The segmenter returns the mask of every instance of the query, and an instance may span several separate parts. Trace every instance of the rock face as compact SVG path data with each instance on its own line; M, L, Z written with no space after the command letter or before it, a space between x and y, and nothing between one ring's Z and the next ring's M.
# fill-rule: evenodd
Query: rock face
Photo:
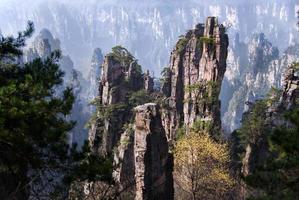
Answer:
M88 76L89 88L88 95L90 100L93 100L98 94L99 82L102 71L103 57L103 56L102 52L100 48L96 48L93 53L91 61L91 66L90 71ZM93 110L94 112L94 109Z
M136 199L172 199L173 192L172 173L172 158L169 153L167 137L163 128L161 118L159 107L152 103L139 106L132 111L132 101L131 97L143 90L149 94L153 91L153 81L148 72L143 75L137 62L126 49L119 47L115 47L104 59L102 75L99 84L98 109L95 123L92 126L89 136L89 141L94 153L101 155L114 157L114 163L117 168L113 174L115 180L119 191L126 191L120 194L123 198ZM137 99L142 97L137 95Z
M135 133L132 124L132 127L127 128L127 129L122 135L120 139L120 143L114 156L114 162L116 166L118 166L114 172L113 171L113 176L116 181L118 184L119 190L125 190L126 192L126 197L130 197L130 199L133 199L135 195L136 188L135 175L135 157L134 147Z
M150 76L149 71L148 69L147 71L144 75L143 77L144 81L144 88L147 92L152 93L154 90L154 81L152 77Z
M135 165L136 191L135 200L150 199L163 200L172 199L172 181L171 158L168 152L168 144L166 135L162 125L158 107L156 104L150 103L148 104L142 105L135 108L136 115L135 116L135 139L134 143Z
M143 89L148 93L153 92L154 83L148 72L144 74L140 74L140 69L136 59L131 59L131 54L120 47L114 47L111 53L105 57L101 79L99 85L98 108L97 119L90 133L90 143L95 153L102 155L113 155L115 164L117 168L113 174L120 191L126 190L131 194L121 194L124 198L140 200L150 199L161 200L174 199L173 179L172 175L173 159L169 149L179 128L184 127L187 132L195 122L199 122L202 129L207 131L215 137L219 135L221 126L220 113L220 102L218 98L222 81L226 68L226 63L228 43L228 38L223 25L219 25L216 17L208 17L205 25L199 23L195 29L188 31L186 35L181 37L171 55L169 68L165 69L161 90L165 95L160 102L161 94L153 93L151 97L156 95L161 106L154 103L143 104L134 108L134 112L131 112L131 98Z
M82 66L82 72L88 70L86 63L90 62L90 54L96 45L100 44L103 51L107 53L113 44L122 44L138 54L142 66L152 66L150 70L155 70L155 74L159 74L162 68L167 65L169 61L168 57L172 47L177 40L178 36L190 27L194 26L195 22L203 19L207 16L219 16L221 21L227 24L232 24L229 32L231 42L236 32L240 33L241 41L247 41L253 32L264 32L273 43L283 49L290 45L291 40L296 39L297 32L296 27L295 6L298 6L298 0L228 0L222 1L218 0L206 1L185 0L183 4L181 0L164 1L158 0L147 1L141 4L137 1L132 0L126 1L89 1L81 0L61 2L62 1L49 1L47 5L41 4L35 0L30 0L26 9L18 4L18 1L8 1L12 6L3 6L0 12L3 19L0 24L3 33L13 34L19 32L20 21L24 22L28 20L26 16L31 16L31 20L35 22L37 27L49 27L61 40L64 47L74 60L77 66Z
M126 120L126 112L117 112L118 110L117 106L121 103L125 102L126 92L127 94L127 88L123 85L120 84L120 81L125 79L125 67L118 62L111 56L106 56L104 60L102 76L100 81L98 90L99 94L98 98L98 102L101 106L106 107L110 106L112 113L108 116L98 117L97 122L91 126L93 126L89 135L89 140L93 149L102 155L112 153L112 149L116 146L119 140L122 133L122 127ZM101 113L106 111L102 110Z
M271 44L265 37L265 35L261 33L262 34L255 34L247 44L240 42L237 34L235 40L232 46L229 50L228 65L228 69L225 75L220 95L223 104L221 112L223 113L222 120L224 129L227 134L240 127L241 123L242 114L247 111L248 107L244 104L247 100L252 102L259 99L264 98L271 88L272 87L280 88L283 83L283 74L287 66L298 59L299 54L298 50L298 44L293 44L285 50L281 57L279 57L278 49Z
M170 76L162 87L162 90L168 99L170 111L164 113L164 125L170 140L174 138L177 129L182 124L186 127L187 131L195 121L199 120L203 122L203 126L209 125L215 130L220 130L220 102L218 99L221 84L226 68L226 63L228 43L228 37L223 26L219 24L217 18L213 17L208 17L205 25L199 23L194 30L188 31L186 35L181 37L171 55L170 62Z
M298 73L296 74L295 70L294 70L291 65L287 70L286 69L284 83L283 88L283 92L281 100L281 106L286 109L289 110L291 109L298 104L299 92L299 78Z
M133 115L129 101L129 95L145 88L150 92L152 89L152 78L147 74L142 74L141 69L136 60L127 50L121 47L114 48L113 52L105 56L102 71L102 75L99 83L97 103L100 110L97 111L96 121L92 126L89 137L89 140L95 152L97 152L102 155L112 154L112 150L116 147L124 131L123 126L130 121ZM143 77L146 77L148 84L144 85Z

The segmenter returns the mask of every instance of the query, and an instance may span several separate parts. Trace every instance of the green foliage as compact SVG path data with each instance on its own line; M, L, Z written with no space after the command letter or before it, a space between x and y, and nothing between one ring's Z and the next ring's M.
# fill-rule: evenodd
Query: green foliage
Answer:
M121 46L116 46L112 48L112 52L108 54L108 56L112 56L114 59L114 60L118 62L122 65L126 67L129 67L132 62L136 60L132 54L125 48ZM141 69L140 65L135 67L139 70L141 70Z
M191 85L189 85L186 87L186 91L191 93L195 93L196 95L197 104L199 105L203 105L205 104L211 106L216 104L218 100L218 96L219 94L220 88L217 82L211 81L209 81L205 83L199 83Z
M17 38L11 37L13 36L5 37L0 34L0 61L2 62L6 59L11 59L15 60L16 58L16 56L18 56L22 55L22 51L21 48L25 46L25 42L27 38L31 37L34 31L34 26L32 22L30 21L29 20L27 28L25 31L21 32L18 33L18 37ZM1 69L3 66L2 64Z
M129 93L128 103L132 108L138 106L138 105L142 105L151 101L151 97L146 90L143 89L135 92L133 92Z
M299 195L299 146L299 109L297 105L292 110L286 111L282 111L275 117L284 116L284 119L280 119L280 125L276 125L275 127L269 127L270 123L266 121L267 117L268 107L271 106L278 101L282 94L280 90L272 88L268 95L268 99L257 101L249 111L245 115L243 119L243 123L241 128L233 133L236 137L239 145L236 150L239 152L239 159L242 160L242 155L245 151L245 147L249 144L256 144L262 137L267 139L269 147L269 156L263 162L256 165L252 173L245 177L246 184L251 187L260 191L258 196L252 196L251 199L297 199Z
M2 38L0 42L0 129L0 160L1 176L19 180L18 184L20 189L15 193L26 194L29 178L27 168L36 171L42 171L34 175L36 180L41 177L37 174L42 174L44 170L57 170L62 168L62 164L67 161L68 155L67 133L73 128L74 122L66 120L66 116L70 113L74 99L71 88L66 88L60 96L56 94L55 88L62 84L62 78L64 73L59 69L58 61L60 57L60 52L53 52L50 57L44 60L40 59L35 60L22 66L15 62L22 53L21 47L25 46L25 41L27 37L31 36L33 29L32 23L29 23L27 30L19 35L17 38ZM4 196L17 189L17 185L8 185L1 186L6 189Z
M251 143L255 143L258 138L263 134L267 132L266 121L265 122L266 118L267 100L261 100L256 102L253 106L253 107L248 113L244 114L244 117L242 122L242 126L236 133L241 140L241 144L245 145Z
M269 92L268 92L266 100L268 104L269 103L271 105L273 105L279 102L279 100L282 94L282 90L272 87L271 88Z
M186 126L184 125L182 126L177 130L176 135L176 140L178 140L184 137L186 132Z
M100 105L98 107L98 112L96 114L97 119L104 120L109 120L115 122L117 122L117 118L119 113L122 113L128 111L128 105L127 105L123 103L118 103L118 104Z
M203 47L203 42L199 39L201 38L198 38L196 44L196 49L202 51Z
M216 44L216 42L214 38L204 37L200 37L200 41L201 43L210 44Z
M186 86L185 90L187 91L185 92L193 93L194 92L198 92L202 90L203 89L203 85L198 83L199 84L194 84Z
M295 72L298 72L299 70L299 63L297 62L296 62L292 64L291 67Z
M113 183L112 175L113 169L113 165L112 160L94 154L90 151L90 147L87 142L86 142L82 149L82 151L78 152L75 147L71 149L71 153L70 153L72 161L75 164L71 166L72 168L64 179L64 181L70 184L75 181L87 181L91 182L100 181L104 181L109 183Z
M181 38L180 38L176 45L176 51L179 55L180 54L184 51L189 40L187 38L183 37Z
M129 136L129 137L120 141L120 145L125 146L129 145L131 142L129 141L133 138L131 137L134 137L134 129L132 125L133 124L129 124L125 130L128 134Z
M162 76L161 81L161 82L165 82L170 79L171 71L169 67L164 67L161 72L161 78Z
M299 195L299 149L299 108L294 109L285 113L285 119L290 122L293 126L286 126L284 125L276 128L269 136L270 150L275 156L266 161L264 165L259 167L253 174L246 177L246 183L252 187L260 189L263 191L262 199L297 199Z
M37 183L46 182L47 187L45 188L50 198L52 192L47 190L50 188L56 191L61 186L61 182L56 180L65 175L70 175L65 178L70 180L70 177L94 179L100 176L102 180L107 180L111 173L112 165L107 161L102 158L96 158L89 153L77 152L77 155L81 154L81 156L74 156L74 148L70 155L67 140L68 134L76 123L68 120L74 101L74 96L71 88L63 88L62 85L64 73L60 69L58 63L60 56L60 52L53 52L50 57L43 59L38 58L29 63L22 65L17 62L22 54L22 47L24 47L26 39L31 36L34 29L33 24L30 22L26 31L19 33L17 38L1 36L0 41L0 199L27 199L31 185ZM62 192L55 199L61 198L66 191L68 185L64 185L64 190L58 190ZM61 92L56 88L62 88Z
M193 126L191 128L191 132L196 132L194 133L203 132L207 133L211 132L211 131L213 127L212 122L210 121L206 121L199 119L197 119L193 124Z

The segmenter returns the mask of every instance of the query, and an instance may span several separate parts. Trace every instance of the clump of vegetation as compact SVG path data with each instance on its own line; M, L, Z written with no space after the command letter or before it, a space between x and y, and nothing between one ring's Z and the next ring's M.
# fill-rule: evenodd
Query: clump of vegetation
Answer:
M220 88L218 83L213 81L209 81L205 83L200 83L189 85L185 88L186 92L192 93L195 94L196 103L200 106L205 104L206 105L211 106L215 104L218 100L218 96L219 94Z
M183 125L176 131L176 140L178 140L184 137L186 133L186 127L187 126Z
M210 133L212 130L213 126L212 121L207 120L197 119L193 124L191 128L191 132L205 132Z
M147 91L143 89L135 92L133 92L129 93L128 98L128 104L129 104L131 108L135 107L139 105L142 105L151 101L151 97Z
M269 141L270 147L270 151L274 156L270 157L262 166L258 166L256 170L250 175L245 178L246 183L250 186L254 188L258 189L262 191L260 198L269 199L296 199L299 195L298 186L299 188L299 174L298 172L299 166L299 110L297 107L296 109L289 111L285 113L285 119L294 125L292 127L283 125L276 128L272 131L268 131L267 137Z
M193 84L186 86L185 91L189 93L199 92L203 89L203 85L199 83L195 83L197 84Z
M171 73L171 71L169 67L164 67L161 72L161 77L163 77L159 80L163 83L166 82L170 79Z
M110 56L113 57L114 60L118 62L123 66L129 66L131 62L132 62L136 60L134 56L125 48L121 46L115 46L114 48L113 46L111 53L110 53L106 56Z
M200 37L199 41L202 43L209 44L213 45L216 44L216 40L214 38L206 37Z
M239 161L243 160L242 155L245 151L245 147L250 144L255 146L260 139L264 139L267 143L269 155L263 162L256 165L252 173L243 178L248 186L259 191L259 196L254 195L249 198L258 199L296 199L298 196L299 178L298 174L299 160L299 109L297 104L295 102L294 109L287 111L279 110L283 112L276 117L282 117L285 119L280 119L280 123L276 127L270 126L271 122L266 121L267 117L268 108L272 106L278 106L277 103L282 94L281 90L274 88L272 88L269 93L267 99L257 101L248 112L244 114L242 127L233 133L238 140Z
M296 62L291 65L291 69L292 69L296 72L298 72L299 70L299 63L297 62Z
M269 105L274 105L279 102L279 100L282 94L282 90L278 89L274 87L271 87L270 91L267 93L267 97L266 100Z
M180 54L184 51L189 40L187 38L183 37L181 38L180 38L176 45L176 51L179 55Z

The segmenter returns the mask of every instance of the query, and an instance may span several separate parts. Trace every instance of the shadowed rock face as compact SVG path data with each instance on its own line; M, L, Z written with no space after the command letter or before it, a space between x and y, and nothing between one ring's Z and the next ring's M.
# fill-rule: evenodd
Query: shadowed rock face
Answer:
M166 135L162 125L158 106L152 103L148 103L135 108L136 115L135 116L135 134L134 132L135 139L134 143L135 163L136 192L135 200L150 199L163 200L172 199L173 189L172 183L171 158L168 152L168 144Z
M283 88L284 89L281 101L282 107L283 107L288 110L291 109L298 104L298 101L296 101L299 97L299 79L298 74L296 75L294 69L288 68L285 73L284 83Z
M220 102L218 99L221 84L226 68L226 63L228 43L228 37L223 26L219 24L217 18L213 17L208 17L205 25L199 23L194 30L188 31L186 35L181 37L171 55L170 62L170 75L169 82L164 83L162 87L164 91L171 91L164 94L168 95L170 111L165 111L163 118L163 123L170 140L174 137L176 131L179 125L184 124L188 130L196 120L199 120L210 123L220 131Z
M105 155L111 155L113 154L112 150L118 146L121 136L124 132L123 128L126 123L130 123L133 115L132 110L132 106L129 102L129 99L132 93L145 89L150 93L153 89L152 79L148 73L143 75L141 69L136 60L127 50L122 49L122 57L115 52L106 55L103 64L101 78L99 82L97 103L100 110L97 111L97 118L90 131L89 138L90 143L93 148L94 152Z
M101 79L99 83L98 93L98 103L103 107L125 102L126 94L128 92L128 88L121 84L121 80L124 80L126 72L124 67L120 63L115 61L112 56L106 56L104 60L102 74ZM112 150L117 144L119 140L122 133L122 127L129 116L126 116L127 112L122 112L116 113L116 110L113 109L113 115L117 115L114 120L110 119L107 117L104 119L98 119L92 126L89 136L89 140L95 152L102 154L111 154Z

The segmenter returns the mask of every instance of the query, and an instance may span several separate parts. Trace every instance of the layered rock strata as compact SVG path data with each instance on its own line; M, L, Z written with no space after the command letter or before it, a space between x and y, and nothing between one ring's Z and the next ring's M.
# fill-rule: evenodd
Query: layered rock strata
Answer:
M220 95L223 105L221 109L222 115L223 128L226 133L230 133L234 130L240 127L241 123L242 114L248 110L248 106L246 106L245 102L258 100L264 98L271 88L272 87L280 88L283 84L283 75L287 67L293 62L298 60L299 53L298 50L298 44L295 43L291 45L283 52L281 56L279 54L278 48L272 45L263 33L258 34L254 34L247 43L240 42L238 34L236 36L232 46L229 50L228 65L228 69L225 75Z
M171 158L168 152L168 144L166 135L162 125L158 105L149 102L148 104L142 105L135 108L136 115L135 116L135 131L134 135L135 139L134 144L135 166L136 192L135 200L150 199L163 200L172 199L172 181Z
M170 140L174 139L176 130L181 126L185 125L187 132L194 122L198 120L202 122L203 127L208 125L218 132L220 131L220 102L218 98L221 84L226 68L226 63L228 43L228 37L224 26L218 23L217 17L208 17L205 24L198 24L195 29L187 32L186 35L181 37L171 54L170 63L170 76L162 86L162 90L168 98L168 104L169 108L163 114L163 124Z
M97 105L98 103L98 109L95 123L93 123L89 136L89 140L93 150L101 155L105 155L112 154L113 147L117 147L117 145L123 132L123 127L131 118L132 114L127 104L129 92L141 90L143 86L142 78L142 74L136 72L137 63L134 59L130 59L130 65L125 65L112 54L108 54L104 60L101 79L99 83Z

